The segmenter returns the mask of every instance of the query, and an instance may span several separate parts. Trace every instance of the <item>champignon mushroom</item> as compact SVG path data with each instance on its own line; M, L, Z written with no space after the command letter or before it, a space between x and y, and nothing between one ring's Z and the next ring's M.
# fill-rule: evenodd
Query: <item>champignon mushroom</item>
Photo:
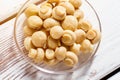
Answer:
M82 5L82 1L80 0L69 0L72 5L77 9Z
M81 45L79 44L74 43L70 48L70 51L74 52L77 56L78 55L80 54L80 49Z
M86 32L92 28L92 26L90 22L85 20L79 20L78 25L78 29L82 29Z
M55 57L55 53L54 50L50 49L46 49L45 53L45 57L48 59L53 59Z
M64 59L64 63L68 66L73 66L77 64L78 62L78 58L76 54L70 51L69 50L66 54L66 58Z
M92 44L95 44L100 41L101 37L101 34L99 30L94 30L95 34L96 32L96 36L92 41L91 40Z
M25 49L29 51L31 48L35 48L33 44L32 43L31 37L26 37L24 40L24 45Z
M54 48L58 47L59 41L54 39L50 36L48 36L47 43L48 47L52 49L56 49Z
M66 15L66 9L64 7L60 6L56 6L55 8L54 6L52 13L52 17L55 18L55 19L60 21L64 19Z
M65 30L72 30L73 31L77 29L78 23L77 19L73 16L69 15L68 17L67 15L62 23L62 28Z
M44 50L41 48L37 48L37 54L34 60L36 63L42 62L44 60L45 54Z
M80 49L82 53L89 53L93 52L93 46L89 40L87 39L85 39L81 44L81 45Z
M31 16L27 19L27 23L28 27L32 28L33 29L37 30L41 29L43 22L41 18L37 16Z
M55 26L50 29L50 34L53 39L58 39L62 36L64 32L61 26Z
M83 19L84 15L83 11L79 9L74 12L74 16L76 17L78 21L81 19Z
M76 36L75 33L70 30L65 30L63 35L61 39L62 43L63 43L68 46L69 46L73 45L76 40Z
M41 8L40 6L39 16L43 19L45 19L51 17L52 13L52 8L48 6L42 6Z
M67 49L65 47L61 46L62 47L57 47L55 50L55 56L58 61L64 60L66 56Z
M25 36L30 36L36 31L34 29L27 27L29 26L24 26L23 31Z
M64 1L66 2L61 2L60 1L59 6L63 6L65 8L68 15L73 15L75 11L74 7L70 2Z
M48 18L44 20L43 26L46 30L50 30L53 26L59 26L61 24L59 22L52 18Z
M76 43L78 43L78 44L82 42L86 37L86 33L81 29L77 29L75 32L76 38Z
M34 33L33 32L32 38L32 42L35 47L43 47L46 43L47 38L46 34L42 31L38 31Z
M87 31L89 32L86 33L86 37L90 40L94 39L97 35L95 30L91 29Z
M57 64L59 61L55 58L51 59L46 59L44 60L45 64L50 65L48 66L53 66Z
M29 17L34 15L38 15L39 9L35 4L30 4L27 8L24 13L25 13L26 17Z
M37 52L37 50L36 49L32 49L32 47L29 51L28 57L32 58L32 59L36 58Z

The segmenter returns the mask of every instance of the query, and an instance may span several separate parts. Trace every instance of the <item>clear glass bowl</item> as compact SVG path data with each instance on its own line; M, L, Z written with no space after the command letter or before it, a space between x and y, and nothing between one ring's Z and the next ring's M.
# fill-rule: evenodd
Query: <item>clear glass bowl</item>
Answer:
M24 36L23 31L23 27L25 24L26 17L25 16L23 12L24 12L26 5L27 7L29 3L32 3L30 2L34 0L28 0L21 8L19 11L19 13L17 15L14 25L14 40L16 44L17 49L18 49L20 54L23 55L23 56L27 61L28 62L32 65L39 70L43 71L44 72L55 74L61 74L69 72L72 72L78 69L79 69L87 64L89 60L90 61L92 59L98 49L100 42L98 43L94 46L94 50L93 53L86 55L83 54L79 56L79 63L73 67L67 67L63 65L61 64L63 63L57 64L59 65L53 66L51 67L46 65L42 63L37 64L32 61L27 55L28 52L25 49L23 45ZM82 9L84 12L85 17L84 18L88 20L92 23L93 27L100 31L101 33L101 24L98 16L96 12L90 3L86 0L82 0L82 4L83 3L80 9ZM40 4L42 0L39 0L41 1L36 4L38 5Z

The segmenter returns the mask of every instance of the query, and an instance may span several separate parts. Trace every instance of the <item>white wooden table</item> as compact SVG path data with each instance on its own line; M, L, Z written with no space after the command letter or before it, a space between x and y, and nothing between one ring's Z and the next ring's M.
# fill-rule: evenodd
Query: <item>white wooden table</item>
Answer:
M93 6L96 10L100 18L102 25L102 39L100 47L92 62L93 63L88 64L88 67L83 67L83 70L78 71L75 71L72 75L72 80L98 80L104 76L111 72L117 68L120 67L120 26L120 8L119 10L120 4L120 0L88 0ZM16 53L12 38L13 32L13 27L14 21L15 19L13 17L13 19L1 25L0 26L0 80L39 80L41 76L41 72L36 69L30 65L18 54L16 54ZM18 10L20 7L26 0L0 0L0 22L10 16L9 14ZM115 78L112 78L108 80L115 80ZM120 79L120 77L116 77L119 78L118 80ZM86 71L84 71L85 68ZM82 74L79 73L83 72L82 73ZM119 74L118 76L120 76Z

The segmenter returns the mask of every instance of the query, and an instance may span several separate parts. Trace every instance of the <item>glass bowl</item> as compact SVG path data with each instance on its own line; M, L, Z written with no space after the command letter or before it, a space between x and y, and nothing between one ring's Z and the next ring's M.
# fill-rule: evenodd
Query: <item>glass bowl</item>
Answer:
M24 46L23 45L24 36L23 31L23 27L25 24L26 16L25 18L24 11L25 9L31 1L34 1L32 0L28 0L21 8L19 11L19 12L16 17L16 19L14 25L14 39L16 46L19 51L20 54L23 55L23 56L27 61L29 63L33 66L39 70L43 71L44 72L55 74L61 74L69 72L72 72L78 69L79 69L87 64L89 60L90 61L91 60L97 51L100 43L99 41L94 47L94 49L93 53L86 55L83 54L79 56L79 63L73 67L71 67L63 66L62 63L59 64L51 67L46 65L47 64L41 63L37 64L32 61L27 55L28 52L26 51ZM99 30L101 33L101 24L98 16L95 10L90 3L86 0L82 0L82 5L80 9L83 10L85 16L84 19L89 20L95 29ZM42 0L39 0L41 1L36 4L39 6Z

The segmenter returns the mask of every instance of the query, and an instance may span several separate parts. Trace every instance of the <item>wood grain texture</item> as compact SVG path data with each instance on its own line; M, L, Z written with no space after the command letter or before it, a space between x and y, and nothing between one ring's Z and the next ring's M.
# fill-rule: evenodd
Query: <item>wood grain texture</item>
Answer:
M72 74L66 75L72 77L72 80L98 80L102 77L106 75L115 69L115 68L120 67L120 48L119 50L120 44L120 21L120 15L119 17L120 11L119 9L120 5L119 6L120 1L118 0L89 0L90 4L91 3L98 13L99 16L101 20L102 26L102 39L100 47L97 53L94 57L95 58L84 67L77 71L76 71ZM38 80L42 79L42 77L46 75L39 71L27 63L25 59L19 54L17 53L16 48L12 42L13 42L13 37L12 39L13 33L13 29L14 19L13 19L8 22L2 25L0 25L0 64L0 79L3 80ZM57 78L57 80L62 80L66 77L62 75L61 75L63 79L61 79L61 77L54 75L56 76L49 77L52 75L48 75L47 79L48 78L52 78L53 79ZM107 6L106 4L107 2ZM111 6L112 4L112 8Z
M0 11L1 9L0 18L0 25L8 21L16 16L19 10L23 5L24 3L28 1L28 0L17 0L13 1L9 0L0 0ZM29 0L31 2L29 3L33 3L37 4L45 0Z

